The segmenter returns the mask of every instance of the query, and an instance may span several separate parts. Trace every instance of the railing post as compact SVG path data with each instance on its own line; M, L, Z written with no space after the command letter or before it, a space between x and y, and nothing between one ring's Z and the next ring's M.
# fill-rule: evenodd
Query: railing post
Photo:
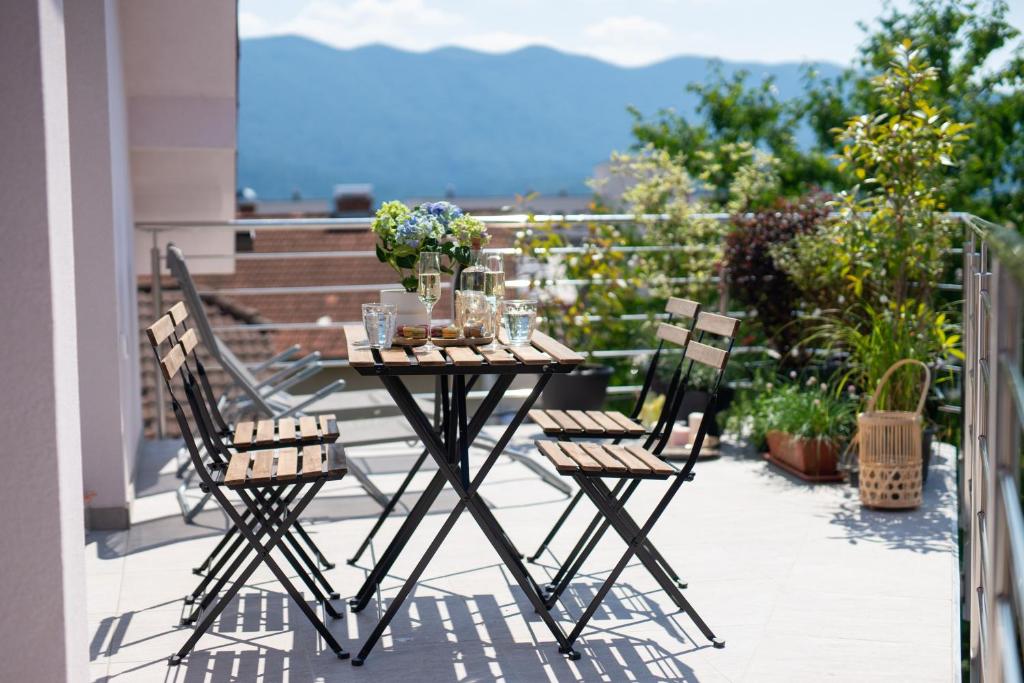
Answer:
M158 233L155 229L152 233L152 243L150 252L151 260L151 272L152 294L154 309L153 315L155 319L162 315L163 310L161 274L161 255L159 247ZM156 404L156 427L158 439L163 439L165 434L166 413L163 386L161 379L161 370L158 359L154 356Z

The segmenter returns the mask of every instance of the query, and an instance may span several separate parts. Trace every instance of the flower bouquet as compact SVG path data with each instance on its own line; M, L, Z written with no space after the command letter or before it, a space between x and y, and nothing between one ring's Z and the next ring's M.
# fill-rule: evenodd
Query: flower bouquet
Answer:
M469 265L473 248L478 248L489 240L484 223L462 211L458 206L445 201L424 203L414 209L410 209L401 201L390 201L384 203L377 212L370 228L377 235L376 254L380 261L389 265L399 274L401 284L407 292L415 292L417 285L415 270L419 254L424 251L441 253L445 260L441 265L442 272L451 274L456 264Z

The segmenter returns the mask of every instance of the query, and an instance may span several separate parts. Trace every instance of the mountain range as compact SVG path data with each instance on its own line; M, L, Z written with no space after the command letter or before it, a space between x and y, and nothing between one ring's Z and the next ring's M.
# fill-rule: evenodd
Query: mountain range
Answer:
M707 79L716 60L685 55L642 67L625 67L544 47L530 47L499 55L452 47L419 53L378 45L343 50L295 36L241 40L239 76L238 183L266 199L289 197L296 191L305 197L328 197L336 183L373 183L376 201L414 196L442 196L447 190L458 196L509 195L530 190L546 194L587 192L585 181L613 150L626 150L632 143L629 104L648 115L669 107L692 114L696 99L684 86ZM771 74L782 98L796 96L802 88L800 63L766 64L717 61L725 75L744 68L757 80ZM839 72L839 66L819 63L816 68L826 76Z

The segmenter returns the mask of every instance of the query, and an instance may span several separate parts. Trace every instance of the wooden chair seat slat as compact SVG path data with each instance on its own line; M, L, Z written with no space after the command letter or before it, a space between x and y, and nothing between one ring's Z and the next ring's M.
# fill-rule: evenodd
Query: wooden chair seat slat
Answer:
M324 441L333 442L339 438L339 431L336 416L332 414L326 414L319 417L319 422L321 434Z
M223 482L228 486L236 486L244 484L246 480L251 456L249 453L236 453L232 455Z
M297 462L298 454L296 448L282 448L277 451L277 467L275 479L279 481L288 481L296 478L297 474Z
M559 410L548 410L547 415L558 424L561 429L567 434L580 434L584 432L583 428L579 425L563 411Z
M675 470L670 466L646 450L638 446L627 446L626 449L633 455L644 462L648 466L654 474L668 476L675 473Z
M626 448L620 445L606 445L605 449L624 465L631 474L636 474L647 475L652 473L652 468L639 458L634 455Z
M583 429L586 434L604 434L605 430L602 425L597 422L583 411L579 410L570 410L565 413Z
M255 425L252 421L245 421L237 423L233 439L233 443L236 445L248 445L252 443L253 434Z
M275 451L271 450L256 451L253 458L252 473L250 479L250 483L265 483L270 482L272 477Z
M626 472L627 468L625 465L604 449L602 445L594 443L584 443L580 445L585 451L589 455L599 464L602 470L612 473L619 473Z
M621 435L626 433L626 429L615 420L602 411L587 411L586 413L589 418L601 426L608 436L613 436Z
M556 421L549 417L546 410L541 409L531 409L528 413L528 417L541 428L544 432L560 432L561 428Z
M304 416L299 418L299 430L302 441L314 441L318 439L317 422L315 418L311 416Z
M609 411L604 413L611 419L617 422L625 430L627 434L637 435L641 435L645 433L645 429L642 424L629 418L619 411Z
M307 445L302 448L302 461L301 474L303 478L314 478L320 476L323 471L323 465L322 448L318 445Z
M587 472L600 472L603 468L602 464L592 457L592 455L583 449L580 444L572 442L564 442L560 444L563 450L570 458L574 460L582 471Z
M257 422L255 443L261 445L273 444L275 441L275 421L271 419L264 419Z
M278 440L283 443L288 441L292 441L295 439L296 427L294 419L290 417L279 418L277 422Z
M577 463L565 454L558 443L551 441L537 441L536 443L539 449L552 463L558 472L571 473L577 471L578 467Z

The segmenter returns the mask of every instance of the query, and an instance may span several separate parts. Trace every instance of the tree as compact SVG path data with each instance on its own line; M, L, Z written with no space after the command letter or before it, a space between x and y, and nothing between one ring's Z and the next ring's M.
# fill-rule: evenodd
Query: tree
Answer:
M808 71L808 89L802 114L815 132L822 150L833 150L833 128L842 127L854 112L879 110L880 94L873 86L870 79L887 68L893 49L909 39L936 73L929 85L931 101L951 119L974 124L948 194L951 209L974 212L996 221L1011 221L1019 225L1024 217L1024 48L1019 31L1007 22L1008 4L1003 0L915 0L907 10L900 9L888 2L873 26L861 25L867 36L852 67L835 79L820 79Z

